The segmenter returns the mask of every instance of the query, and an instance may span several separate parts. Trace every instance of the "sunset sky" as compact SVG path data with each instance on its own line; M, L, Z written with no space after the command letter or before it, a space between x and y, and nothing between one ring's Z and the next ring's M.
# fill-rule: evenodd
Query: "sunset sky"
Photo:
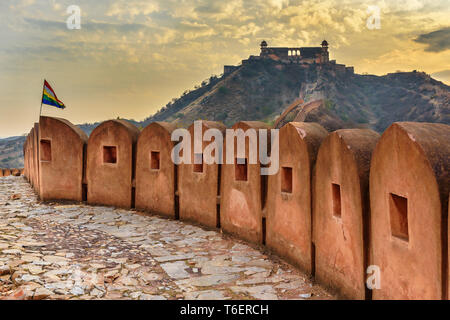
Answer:
M119 117L142 120L155 112L171 100L214 74L222 74L224 64L237 64L250 55L259 55L259 43L264 39L272 46L319 46L324 38L330 43L330 58L342 63L355 66L355 72L381 75L389 72L419 70L432 74L437 79L450 83L450 0L385 0L381 1L335 0L226 0L4 0L0 1L0 137L25 134L38 119L43 79L47 79L52 84L59 98L68 106L64 111L44 106L44 114L63 117L74 123L94 122ZM65 22L69 16L66 11L69 5L78 5L81 9L81 30L69 30ZM368 6L375 5L381 9L381 28L370 30L365 24L369 17Z

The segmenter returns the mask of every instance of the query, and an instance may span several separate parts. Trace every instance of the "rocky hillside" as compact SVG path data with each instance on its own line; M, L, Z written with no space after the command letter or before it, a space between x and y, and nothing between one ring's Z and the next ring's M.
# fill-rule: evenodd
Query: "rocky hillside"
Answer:
M25 136L20 136L18 137L13 137L4 139L0 139L0 168L23 168L23 144L26 138Z
M272 124L283 114L284 121L277 121L281 124L295 119L305 121L318 121L330 130L342 128L363 127L371 128L379 132L383 131L394 121L417 121L450 123L450 87L421 72L394 73L383 76L361 75L338 71L333 65L322 67L315 65L307 67L296 65L287 65L269 60L261 60L241 67L232 73L224 76L207 91L175 112L168 114L169 107L163 111L169 116L163 117L160 112L146 121L163 120L179 123L183 126L187 126L195 120L202 119L221 121L229 125L241 120L260 120ZM287 115L282 113L292 104L300 100L304 101ZM186 100L183 97L178 100L179 105ZM302 110L303 116L296 116ZM322 102L318 106L317 101Z
M242 120L258 120L279 127L290 121L319 122L330 131L342 128L371 128L381 133L394 121L416 121L450 123L450 87L421 72L408 72L394 73L383 76L361 75L338 70L336 65L331 64L324 66L314 65L304 66L293 64L288 65L272 60L253 60L222 77L211 77L193 90L184 92L180 98L174 99L154 115L140 122L129 120L141 129L152 121L163 121L174 122L185 128L197 119L221 121L228 126ZM17 137L0 140L0 167L20 167L22 163L22 144L25 137ZM88 135L99 123L79 125Z
M240 120L257 120L271 122L293 101L298 97L303 83L308 82L308 72L303 68L297 65L288 66L276 63L270 60L264 60L241 67L232 73L225 75L213 84L209 89L194 100L184 104L183 108L178 109L167 117L162 117L160 111L146 121L162 120L176 122L183 126L188 126L195 120L200 119L220 121L229 126ZM180 105L186 99L182 97L178 100ZM168 106L168 110L173 109Z
M381 133L392 123L398 121L437 122L450 124L450 87L433 79L428 74L417 72L387 74L386 76L354 75L343 75L337 74L331 70L323 70L317 73L317 79L307 84L300 94L306 102L318 99L322 99L322 105L307 112L304 121L316 121L321 123L330 130L346 127L368 127Z

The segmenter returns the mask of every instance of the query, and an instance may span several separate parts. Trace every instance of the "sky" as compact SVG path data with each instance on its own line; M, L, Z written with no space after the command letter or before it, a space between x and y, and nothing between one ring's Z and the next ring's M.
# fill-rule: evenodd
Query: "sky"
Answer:
M42 114L65 118L74 123L90 123L119 117L138 120L146 118L188 89L192 89L213 74L220 75L223 71L223 65L236 64L250 55L259 55L259 42L264 39L272 46L318 46L325 38L330 44L330 58L355 67L355 72L382 75L390 72L420 70L450 85L450 0L323 0L95 0L0 0L0 138L28 133L33 123L38 120L43 80L47 79L67 108L63 110L45 106ZM67 23L76 22L67 8L74 5L81 9L80 29L69 29ZM380 9L379 20L375 19L373 5Z

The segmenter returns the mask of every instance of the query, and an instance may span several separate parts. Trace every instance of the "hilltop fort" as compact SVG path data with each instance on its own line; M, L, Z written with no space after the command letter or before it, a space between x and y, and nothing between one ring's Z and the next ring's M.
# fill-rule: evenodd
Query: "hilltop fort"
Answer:
M335 60L330 60L329 55L329 45L327 41L323 40L320 47L269 47L267 42L263 40L260 45L260 56L251 55L248 59L242 60L241 64L244 66L256 61L267 59L280 62L287 65L298 65L306 67L310 65L316 65L327 66L339 73L343 73L348 72L352 74L354 73L354 67L348 67L343 64L337 64ZM224 68L224 74L229 74L241 66L226 65Z

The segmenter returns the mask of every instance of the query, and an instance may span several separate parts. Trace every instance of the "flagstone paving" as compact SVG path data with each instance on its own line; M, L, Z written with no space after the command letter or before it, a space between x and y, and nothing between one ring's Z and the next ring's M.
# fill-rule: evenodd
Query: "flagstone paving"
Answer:
M299 299L333 299L335 298L293 267L255 247L212 230L208 230L193 225L127 210L78 204L41 203L23 177L0 178L0 299L132 299L141 300L174 299Z

